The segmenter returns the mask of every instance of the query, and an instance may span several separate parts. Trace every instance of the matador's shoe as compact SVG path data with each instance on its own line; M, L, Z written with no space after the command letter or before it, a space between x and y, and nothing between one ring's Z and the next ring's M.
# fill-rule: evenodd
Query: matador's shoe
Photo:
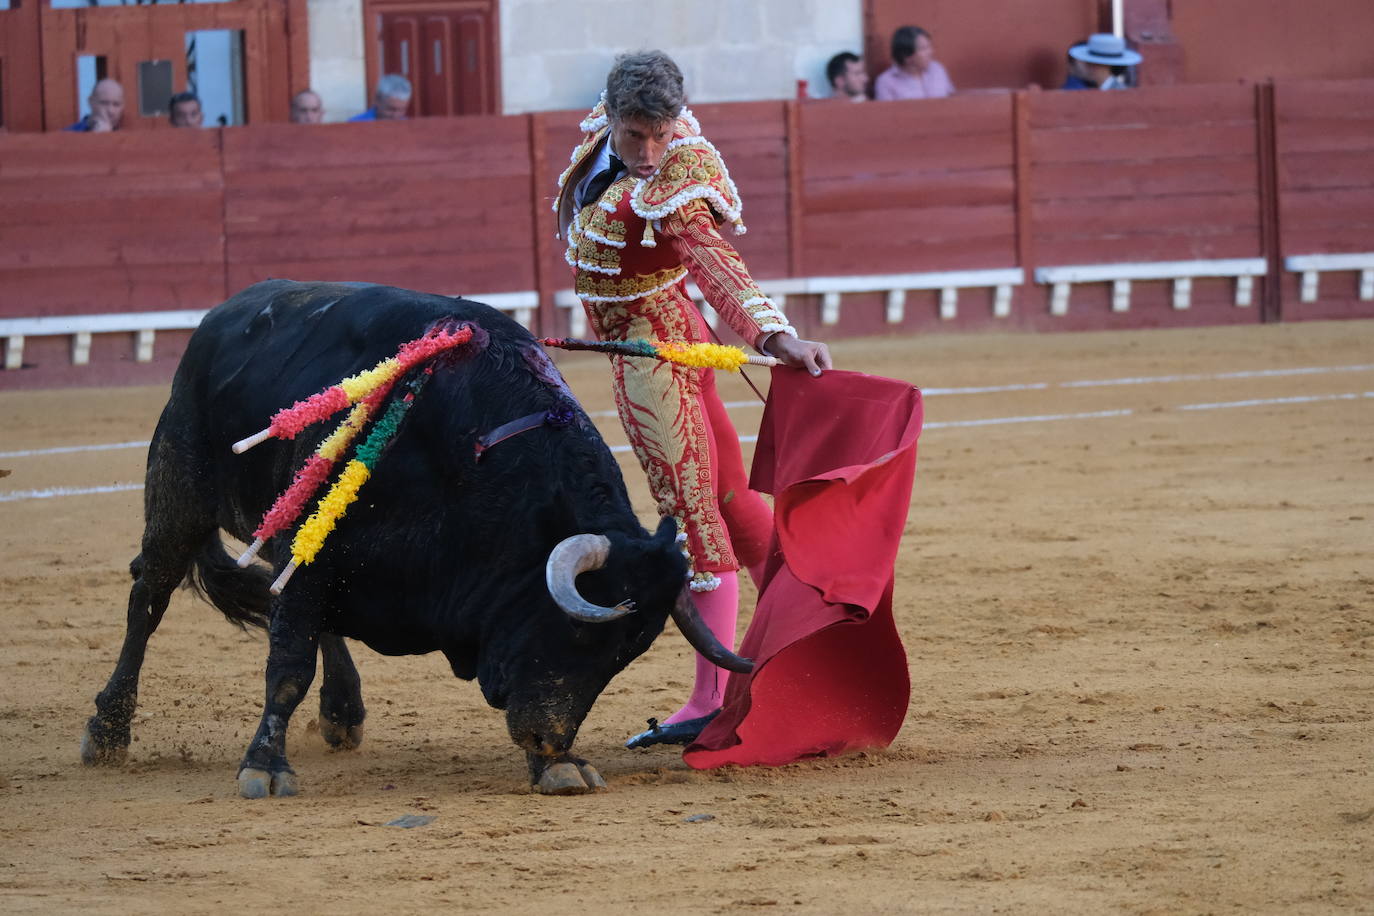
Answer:
M645 748L659 744L671 744L686 745L695 740L709 723L720 713L718 709L706 715L661 726L656 718L648 718L648 729L630 738L624 745L628 748Z

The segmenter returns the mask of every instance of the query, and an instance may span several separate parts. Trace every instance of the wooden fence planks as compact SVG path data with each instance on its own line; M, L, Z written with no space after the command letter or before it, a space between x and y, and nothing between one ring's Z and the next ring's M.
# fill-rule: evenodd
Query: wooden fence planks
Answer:
M1280 248L1284 256L1330 253L1374 253L1374 80L1313 81L1278 82L1274 88L1274 106ZM1321 296L1318 302L1301 302L1298 275L1288 271L1284 277L1284 320L1374 316L1374 303L1359 298L1358 271L1334 271L1320 279Z
M1126 93L1083 91L1035 93L1031 114L1031 128L1038 131L1094 131L1127 128L1155 129L1162 125L1184 126L1217 122L1221 120L1244 120L1253 103L1253 87L1237 83L1227 84L1151 87Z
M1031 281L1036 266L1267 257L1273 265L1260 294L1283 299L1283 318L1369 316L1354 270L1334 271L1320 281L1320 302L1298 302L1298 276L1282 267L1285 255L1374 251L1374 80L1155 88L1125 93L976 93L942 100L856 105L778 101L705 105L695 112L740 189L748 235L726 234L759 278L896 274L1019 267L1027 273L1009 317L991 318L990 291L964 290L955 319L938 317L939 291L911 293L903 325L886 325L883 293L846 294L839 325L814 328L822 335L897 331L917 326L1051 328L1159 326L1260 320L1262 308L1234 306L1234 280L1198 280L1190 309L1174 311L1169 282L1137 283L1129 312L1113 313L1107 282L1075 287L1068 315L1049 315L1047 290ZM211 307L230 293L262 277L369 280L452 294L539 290L539 330L560 335L569 310L553 306L554 295L573 284L549 208L585 111L316 126L273 124L223 130L0 135L0 317ZM819 296L796 295L787 306L799 326L821 322Z
M355 123L305 130L290 124L226 133L224 164L226 178L225 225L229 277L234 286L270 276L324 279L340 278L408 285L436 291L506 292L533 288L529 265L533 250L530 172L527 125L522 118L474 117L387 123Z
M1277 84L1280 96L1276 104L1276 114L1280 125L1296 122L1310 123L1329 119L1342 120L1346 119L1367 120L1374 115L1370 100L1374 97L1374 79L1355 79L1351 80L1324 80L1320 81L1284 80Z
M1253 193L1256 185L1256 161L1252 150L1243 154L1205 158L1146 160L1131 162L1039 162L1034 165L1033 180L1029 182L1032 199L1040 202L1071 198L1076 199L1158 197L1213 193Z
M54 315L101 311L197 308L224 297L223 187L218 130L107 134L23 134L4 137L0 158L0 294L6 314Z
M1258 138L1253 87L1211 86L1207 87L1167 87L1108 93L1072 92L1030 94L1031 224L1039 265L1188 260L1257 256L1261 253Z
M742 217L749 232L742 236L734 235L727 226L722 229L723 234L741 253L753 276L761 279L788 275L788 197L786 110L781 101L703 105L693 110L705 135L720 153L743 201Z
M934 100L866 105L805 104L800 106L801 153L800 222L802 263L807 274L882 274L1007 267L1016 265L1016 223L1012 97L1004 93Z

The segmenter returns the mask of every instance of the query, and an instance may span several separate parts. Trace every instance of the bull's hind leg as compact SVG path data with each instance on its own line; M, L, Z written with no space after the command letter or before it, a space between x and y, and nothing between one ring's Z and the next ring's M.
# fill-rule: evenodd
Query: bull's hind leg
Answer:
M117 763L124 759L131 739L130 723L136 707L140 673L149 640L159 625L175 588L184 580L196 553L214 538L218 547L213 498L196 476L195 446L184 440L191 432L174 424L170 432L164 426L175 412L170 403L154 436L154 445L150 453L145 492L145 526L140 553L130 565L133 582L128 601L125 638L116 667L104 689L96 696L96 714L88 721L82 741L82 760L88 764Z
M190 562L191 550L159 552L151 556L145 541L145 552L136 557L130 567L134 580L128 600L126 634L115 669L105 687L96 697L96 714L88 720L81 744L82 761L87 764L119 764L125 759L131 739L130 723L136 707L140 674L148 642L164 616L173 591L182 579Z
M323 676L320 692L320 706L319 725L321 734L329 745L340 750L355 750L363 741L365 710L361 694L360 678L343 638L332 634L322 634L319 641L321 658L323 663Z
M266 698L260 725L242 761L238 775L239 794L246 798L295 795L298 791L297 779L286 758L285 743L290 718L308 690L315 673L317 651L321 642L319 613L306 592L307 582L293 583L287 595L273 602L269 635L269 653L266 670Z

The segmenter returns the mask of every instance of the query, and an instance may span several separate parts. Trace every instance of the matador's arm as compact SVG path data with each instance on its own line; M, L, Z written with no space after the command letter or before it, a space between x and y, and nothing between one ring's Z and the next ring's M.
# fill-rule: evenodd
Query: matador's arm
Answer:
M709 303L741 338L757 349L776 332L795 337L797 333L783 314L758 287L735 248L719 234L714 214L705 200L697 199L686 203L662 219L661 234L669 239L682 263Z

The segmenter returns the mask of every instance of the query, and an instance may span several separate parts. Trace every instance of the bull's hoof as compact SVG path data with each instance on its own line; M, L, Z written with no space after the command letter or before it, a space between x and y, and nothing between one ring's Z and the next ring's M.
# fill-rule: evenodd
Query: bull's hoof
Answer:
M587 763L577 764L565 761L553 764L546 768L535 785L535 789L542 794L557 795L583 794L606 789L607 784L594 767Z
M91 766L118 766L123 764L127 757L127 744L102 738L97 733L100 724L93 719L87 725L81 740L81 757L83 764Z
M272 772L247 767L239 771L237 779L239 794L242 798L254 799L272 796L283 797L297 795L299 790L298 778L294 772L287 770Z
M326 742L333 748L337 750L355 750L362 744L364 735L364 727L362 722L351 726L346 726L333 722L321 714L318 721L320 733Z

